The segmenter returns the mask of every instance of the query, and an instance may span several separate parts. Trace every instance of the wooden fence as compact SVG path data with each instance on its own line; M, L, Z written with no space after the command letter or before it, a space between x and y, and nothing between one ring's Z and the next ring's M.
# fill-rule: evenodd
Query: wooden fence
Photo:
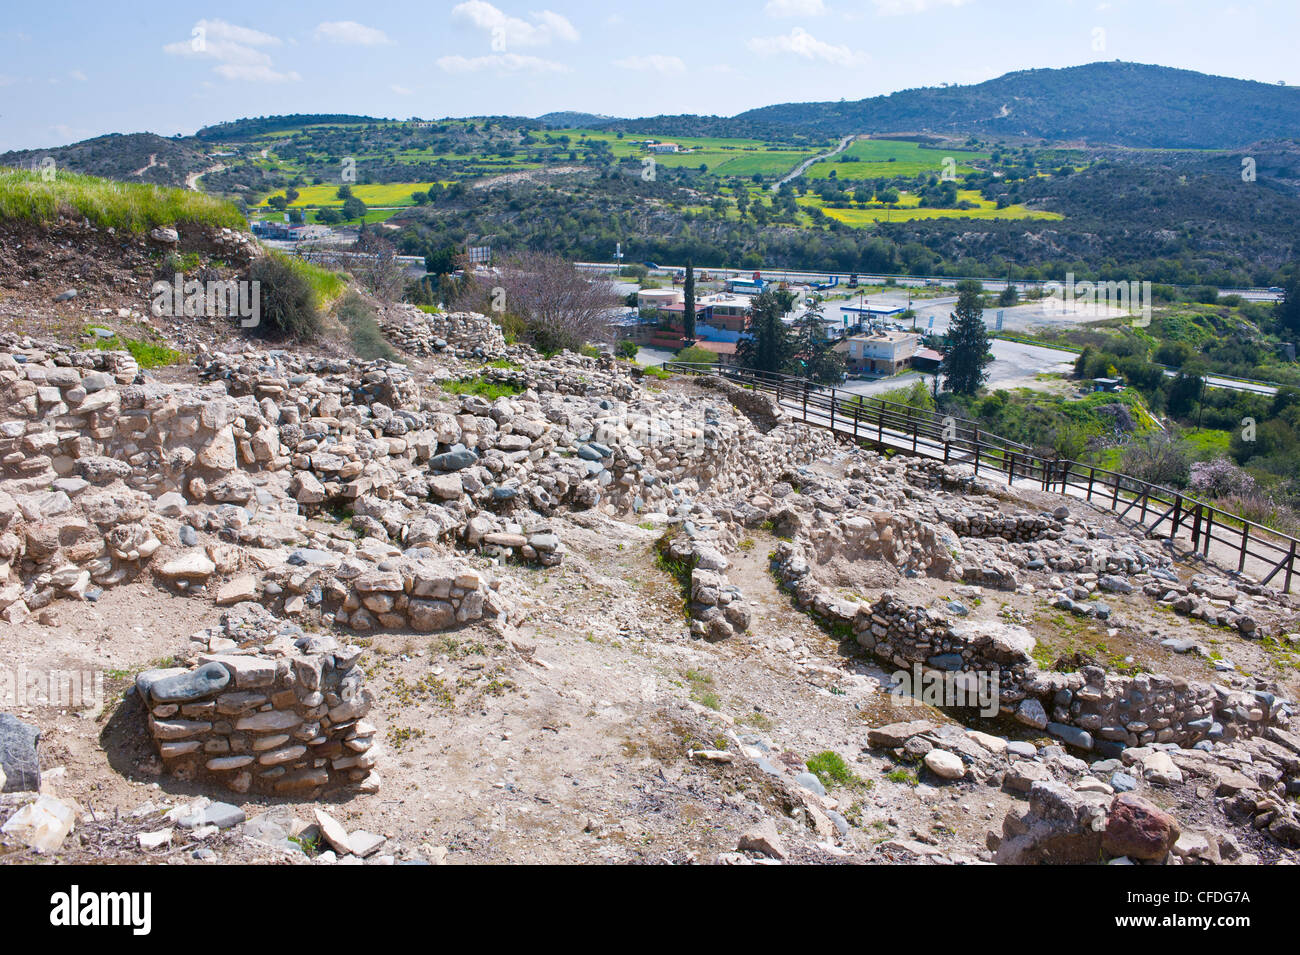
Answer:
M1298 539L1175 491L1128 475L1076 461L1041 456L1027 446L981 430L974 421L816 384L807 379L709 364L668 361L662 367L679 373L718 375L744 387L774 395L780 406L809 424L826 428L855 441L973 467L975 475L997 476L1014 488L1018 482L1100 504L1145 530L1148 536L1188 540L1193 552L1222 564L1236 562L1228 570L1250 574L1289 593L1298 570Z

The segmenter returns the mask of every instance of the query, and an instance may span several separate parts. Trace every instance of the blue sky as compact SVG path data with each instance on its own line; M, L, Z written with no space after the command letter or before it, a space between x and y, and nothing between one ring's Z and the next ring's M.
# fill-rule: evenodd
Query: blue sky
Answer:
M1161 64L1274 83L1300 84L1295 44L1300 32L1298 0L858 0L653 0L644 4L527 0L368 3L134 2L128 5L51 0L10 4L0 28L0 150L60 145L107 132L191 133L203 125L246 116L299 112L343 112L403 118L494 114L531 115L565 108L625 116L684 112L724 114L778 102L859 98L919 86L978 82L1013 70L1115 59Z

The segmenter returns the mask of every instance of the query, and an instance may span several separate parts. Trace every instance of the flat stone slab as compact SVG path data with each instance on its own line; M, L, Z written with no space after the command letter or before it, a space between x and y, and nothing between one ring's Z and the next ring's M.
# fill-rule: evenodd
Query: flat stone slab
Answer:
M22 721L10 714L0 714L0 792L40 791L40 767L36 747L41 735L40 729Z
M230 671L219 663L207 663L195 670L172 673L148 682L146 686L147 692L154 702L185 702L203 698L218 692L225 688L230 682ZM141 685L137 677L137 688Z

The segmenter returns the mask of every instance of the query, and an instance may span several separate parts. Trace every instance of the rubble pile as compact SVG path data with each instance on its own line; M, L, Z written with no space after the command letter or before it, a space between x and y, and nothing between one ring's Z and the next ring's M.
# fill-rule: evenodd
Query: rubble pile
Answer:
M426 312L413 305L399 303L379 307L376 318L385 335L396 348L409 354L425 356L446 352L459 359L488 361L503 358L507 352L506 342L499 326L481 314L466 312Z

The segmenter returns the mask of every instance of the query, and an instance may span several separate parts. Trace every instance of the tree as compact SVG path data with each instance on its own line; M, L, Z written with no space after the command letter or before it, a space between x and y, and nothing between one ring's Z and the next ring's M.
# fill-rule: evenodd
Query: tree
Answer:
M993 360L989 353L990 341L982 317L982 288L978 282L967 280L958 284L958 301L948 329L948 349L941 363L945 389L963 395L974 396L987 378L986 366Z
M1009 282L999 296L998 301L998 305L1003 308L1015 306L1019 300L1019 296L1017 288Z
M342 208L342 215L345 220L362 219L367 211L367 206L363 201L354 196L350 196L343 201Z
M454 308L487 314L543 353L555 353L565 349L576 352L586 343L604 341L609 339L609 311L618 301L613 284L607 281L590 280L570 263L547 253L529 251L513 254L502 262L497 272L489 274L466 268L464 277L450 294Z
M438 248L429 247L425 255L426 272L438 276L450 273L455 269L456 249L449 245Z
M740 339L737 346L737 361L741 367L756 371L783 373L787 371L795 353L795 343L789 329L781 320L787 309L788 302L783 301L779 290L766 289L752 300L747 328L748 335Z
M396 247L388 240L374 233L362 232L352 247L352 254L345 266L360 284L383 302L394 302L400 297L405 283L404 269L397 255Z
M695 298L695 280L693 262L688 258L686 266L684 285L684 338L694 341L696 329Z
M1284 287L1283 301L1275 306L1278 323L1283 331L1290 333L1300 334L1300 264L1294 268L1290 279Z
M813 302L793 326L795 345L797 351L796 370L804 376L820 384L837 384L842 380L845 367L844 356L835 350L827 335L822 316L823 306L819 300Z

